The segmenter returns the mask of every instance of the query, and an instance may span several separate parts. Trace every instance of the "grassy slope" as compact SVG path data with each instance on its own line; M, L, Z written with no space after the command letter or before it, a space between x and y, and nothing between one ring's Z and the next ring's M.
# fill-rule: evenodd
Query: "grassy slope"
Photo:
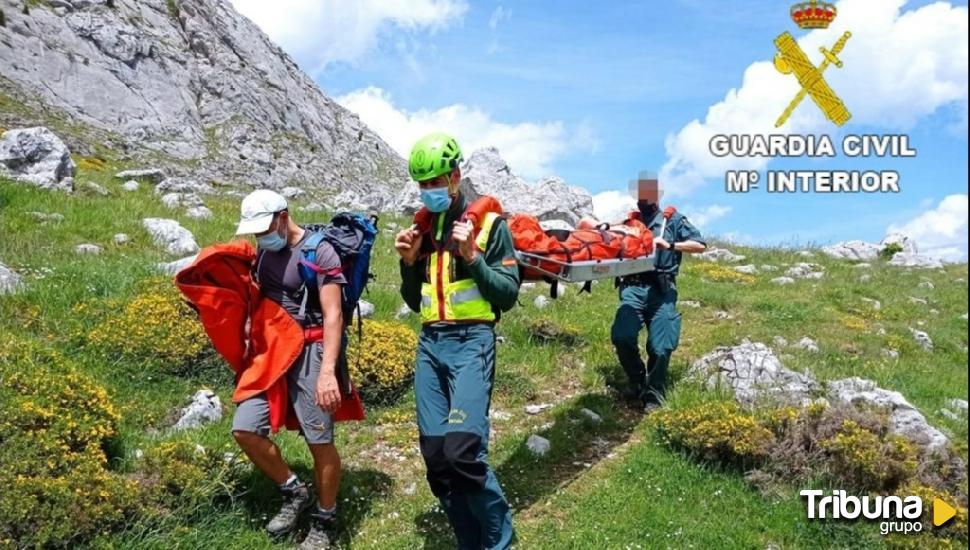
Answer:
M575 289L541 312L531 302L546 286L522 294L520 306L503 319L494 408L511 413L511 419L493 421L492 462L513 504L520 544L527 548L648 547L763 547L771 542L784 547L808 547L834 536L840 543L881 543L873 525L806 523L796 490L770 501L747 486L736 472L715 471L658 444L649 421L622 407L603 389L621 378L608 337L616 299L610 282L595 284L592 296L575 294ZM966 313L967 265L950 266L944 271L909 271L878 265L866 271L819 256L811 260L826 266L826 278L779 288L767 281L781 273L757 275L753 284L715 283L700 275L699 262L688 262L681 283L681 300L700 300L702 308L682 308L685 329L671 372L675 382L689 363L718 345L731 345L746 337L768 343L778 334L793 342L807 335L819 341L819 355L793 349L783 350L785 364L824 379L856 375L874 379L883 387L899 390L926 414L931 423L949 431L966 457L967 423L950 421L936 413L949 397L967 398ZM28 332L59 347L64 332L90 329L93 321L72 316L71 307L80 301L128 298L156 261L167 260L150 242L140 224L143 216L175 217L205 245L231 236L237 203L226 199L207 199L216 219L206 222L193 221L161 205L148 186L126 194L107 172L81 171L78 181L98 181L110 188L109 198L79 192L67 197L0 180L0 261L20 271L51 267L54 273L40 279L28 274L28 288L17 295L0 298L0 331ZM344 542L363 548L448 547L453 541L425 483L412 420L413 395L407 394L392 406L373 409L367 423L340 426L338 434L346 470L340 499ZM226 371L207 370L182 377L148 371L136 364L111 364L73 351L82 368L100 378L126 413L116 463L123 470L133 454L186 398L201 386L211 386L228 402L231 380ZM174 518L151 532L128 532L106 536L95 544L116 547L271 547L291 541L270 541L260 529L275 504L271 484L253 472L249 494L212 510L205 521L189 523ZM377 305L377 318L392 319L398 307L396 263L390 248L390 235L384 232L375 251L376 279L368 299ZM536 317L578 327L587 343L576 348L530 342L528 326ZM231 450L230 412L222 422L183 436L210 448ZM279 439L286 455L306 474L310 458L298 437L285 433ZM741 250L752 263L782 265L803 260L785 251ZM529 434L542 433L554 443L550 455L536 460L524 447ZM670 406L683 406L697 399L699 389L685 383L675 386ZM932 353L916 348L908 331L910 325L928 331L937 345ZM30 211L59 212L67 219L59 224L39 224L28 215ZM76 256L72 247L86 241L106 246L100 256ZM556 408L534 417L524 414L524 404L554 401ZM901 352L898 362L884 359L880 351L889 344ZM129 233L133 241L123 247L110 244L117 232ZM586 407L605 418L595 426L579 413ZM875 312L863 297L881 300L883 309ZM734 319L715 320L716 310L728 311ZM929 306L914 306L909 297L927 298ZM869 284L858 281L862 272L872 272ZM931 280L936 289L918 288L922 280Z

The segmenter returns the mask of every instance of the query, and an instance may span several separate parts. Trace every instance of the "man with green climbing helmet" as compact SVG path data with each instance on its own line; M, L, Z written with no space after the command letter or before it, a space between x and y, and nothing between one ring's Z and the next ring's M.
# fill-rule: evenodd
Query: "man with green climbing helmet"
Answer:
M414 384L420 449L427 468L427 482L450 520L460 549L508 549L513 539L511 510L494 472L488 464L489 410L495 372L496 340L494 328L502 313L516 304L520 282L511 234L496 198L484 196L470 203L460 190L462 153L456 140L442 133L431 134L417 141L409 157L409 173L416 181L425 207L416 213L414 225L399 232L394 245L401 257L402 297L410 309L421 314L422 328L419 336Z

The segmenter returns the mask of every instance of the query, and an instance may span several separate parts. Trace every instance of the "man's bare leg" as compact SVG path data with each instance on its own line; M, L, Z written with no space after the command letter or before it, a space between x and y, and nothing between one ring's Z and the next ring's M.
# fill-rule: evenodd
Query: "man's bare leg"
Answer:
M308 445L314 461L314 477L317 489L317 495L319 506L326 510L332 509L336 504L336 500L341 474L341 461L336 446L332 444L312 444Z
M291 470L282 457L280 449L268 438L252 432L240 431L234 431L233 436L248 458L268 477L278 485L284 484L292 474Z

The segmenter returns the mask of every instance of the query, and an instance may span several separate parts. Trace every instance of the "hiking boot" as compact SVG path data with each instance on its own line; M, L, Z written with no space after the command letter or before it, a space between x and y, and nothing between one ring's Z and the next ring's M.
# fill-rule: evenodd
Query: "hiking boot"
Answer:
M632 383L621 390L621 396L624 400L632 402L643 402L645 391L644 385L640 384Z
M662 400L656 396L654 392L645 391L642 395L641 400L644 412L648 414L658 409L662 406Z
M280 488L283 500L280 510L267 524L266 529L271 535L282 535L292 530L296 525L300 514L313 503L307 484L298 480Z
M336 518L333 513L323 513L318 507L311 515L311 528L306 537L300 545L298 550L325 550L331 547L331 545L336 539L335 530Z

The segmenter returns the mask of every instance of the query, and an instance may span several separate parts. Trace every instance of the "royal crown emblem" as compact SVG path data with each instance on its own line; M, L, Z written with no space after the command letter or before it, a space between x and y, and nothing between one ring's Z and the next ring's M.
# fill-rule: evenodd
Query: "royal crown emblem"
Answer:
M792 6L790 12L792 20L802 29L823 29L827 28L837 15L837 9L835 5L815 0L811 0L808 2L801 2Z

